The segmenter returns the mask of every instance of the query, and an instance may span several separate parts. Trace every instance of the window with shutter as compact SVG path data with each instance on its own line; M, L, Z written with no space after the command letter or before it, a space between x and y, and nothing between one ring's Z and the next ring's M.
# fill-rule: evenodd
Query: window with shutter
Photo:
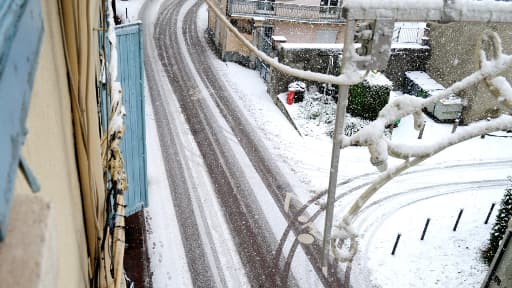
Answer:
M38 190L38 183L28 167L29 163L22 161L20 153L27 131L25 124L27 116L32 89L43 31L40 2L39 0L12 0L8 1L0 1L0 240L4 239L7 228L7 222L10 209L15 177L19 167L31 186L33 190Z

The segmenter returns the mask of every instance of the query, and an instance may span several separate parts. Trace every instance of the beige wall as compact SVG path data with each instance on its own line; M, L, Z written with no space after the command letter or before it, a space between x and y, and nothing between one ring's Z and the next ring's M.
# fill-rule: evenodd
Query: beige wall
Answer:
M226 46L225 50L228 51L235 51L240 53L243 55L250 55L250 50L237 39L233 34L228 31L227 33L226 42ZM252 43L253 39L252 35L246 34L241 34Z
M81 198L74 144L70 98L66 72L66 66L63 52L62 39L56 0L42 0L42 8L45 28L27 122L28 134L22 152L41 185L39 195L49 201L53 211L56 235L57 287L88 287L88 268L87 249ZM15 193L31 193L23 177L18 172L15 189Z
M328 24L308 23L292 22L278 21L274 21L274 35L285 36L288 43L317 43L317 36L319 32L324 31L331 31L336 32L336 43L343 43L344 31L344 25L336 24Z
M503 42L503 46L506 53L512 53L512 24L496 24L452 23L450 24L431 24L430 34L432 53L431 59L427 66L427 72L436 80L446 87L463 78L478 69L478 59L479 43L483 32L487 29L498 32ZM495 97L491 96L483 84L481 84L464 91L458 94L468 100L468 105L463 114L464 121L469 122L495 115L496 111L493 108L496 102ZM512 79L512 69L505 73L508 80Z
M268 25L272 25L274 28L273 35L284 36L286 37L288 43L317 43L317 35L323 31L333 31L336 35L335 43L343 43L345 25L335 24L303 23L299 22L279 21L267 21ZM243 55L250 56L250 50L243 45L235 36L226 29L222 23L216 24L220 26L216 29L215 17L213 11L209 16L209 28L215 33L218 29L219 31L215 38L217 46L221 51L237 52ZM249 41L253 42L253 35L243 34ZM258 25L262 25L260 22ZM253 29L257 29L255 26Z

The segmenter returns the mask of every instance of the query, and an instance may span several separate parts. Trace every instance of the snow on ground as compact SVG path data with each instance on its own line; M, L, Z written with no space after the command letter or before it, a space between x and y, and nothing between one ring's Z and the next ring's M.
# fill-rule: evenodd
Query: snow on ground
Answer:
M368 233L362 243L369 243L363 255L368 255L365 264L372 274L370 283L383 287L477 287L486 269L478 258L478 250L487 236L491 226L481 224L489 203L498 202L503 192L503 188L485 188L476 195L477 191L468 188L468 192L462 192L426 199L422 201L397 202L400 207L380 218L376 214L378 225L367 225ZM233 63L221 62L210 53L219 72L225 76L226 81L248 116L254 123L265 142L286 171L293 171L289 176L291 182L299 182L310 188L299 196L304 203L314 193L327 188L332 141L322 133L312 133L308 136L300 136L266 92L266 86L256 71L247 69ZM159 246L150 250L153 267L155 287L164 287L171 282L182 287L192 287L176 222L172 222L174 210L163 211L162 203L171 201L160 198L164 195L170 198L160 151L156 141L148 141L148 161L155 165L148 165L150 200L149 221L151 230L163 232L153 235L152 242ZM426 161L421 167L439 167L451 164L512 159L512 149L506 149L510 144L510 138L487 137L483 139L476 138L448 149ZM412 117L405 117L394 131L392 137L393 141L405 143L424 143L449 134L452 128L450 124L439 124L427 118L427 124L422 140L418 140ZM366 173L371 173L376 171L370 163L367 148L351 147L342 151L338 182ZM144 0L117 1L119 11L128 11L128 21L134 21ZM147 104L148 140L157 137L150 104ZM451 229L458 207L465 207L464 217L456 234ZM426 216L432 219L425 241L418 241ZM389 256L391 247L397 233L403 233L395 256ZM207 19L204 6L199 19L201 27L205 27ZM414 184L404 184L403 189L411 188ZM163 243L176 243L165 248ZM402 275L399 283L395 275ZM316 132L312 125L309 130ZM399 163L393 160L390 165ZM471 178L471 171L466 177Z
M362 285L376 285L382 287L477 287L488 269L479 260L479 251L488 235L491 225L483 225L483 219L491 202L499 202L505 186L501 186L476 190L470 187L465 190L438 197L432 197L419 201L405 202L380 221L379 227L369 228L371 237L364 240L370 247L364 247L368 268L372 275L371 280ZM288 121L266 92L266 86L257 71L250 70L233 63L225 63L213 58L219 73L223 73L229 85L249 118L253 120L262 137L284 167L294 172L289 177L291 181L300 181L310 188L310 193L299 195L303 201L312 196L310 194L327 188L332 141L324 134L325 127L311 125L307 128L309 136L301 136ZM478 137L447 149L428 160L417 169L483 161L493 161L512 160L512 149L510 149L510 138L487 137L483 139ZM438 124L426 116L426 126L422 140L417 139L418 133L413 127L413 116L407 116L392 133L392 140L400 143L429 143L450 134L452 129L452 124ZM366 173L371 173L377 171L369 162L368 150L363 147L350 147L342 150L338 182ZM463 223L457 232L450 231L459 207L465 207ZM418 241L426 217L433 218L425 241ZM390 250L397 233L402 233L403 237L395 256L390 257ZM424 181L434 184L439 180L434 176ZM471 179L473 170L468 169L465 176ZM390 161L390 165L397 165L399 161ZM393 97L400 97L400 93L394 92ZM436 174L442 175L443 170L439 170ZM396 275L401 275L400 280L396 279ZM299 111L300 107L294 107L295 111ZM503 176L511 172L505 171ZM409 186L400 188L407 190Z
M188 268L186 257L175 213L174 206L169 204L172 200L160 146L159 141L155 141L158 137L157 129L149 94L146 87L145 97L146 113L146 135L148 171L148 196L149 208L145 210L147 220L146 221L148 228L148 241L150 245L148 249L149 256L151 260L151 271L154 273L152 278L154 287L166 287L172 283L180 287L192 287L192 282Z
M385 219L379 221L383 224L372 233L375 237L365 253L368 258L368 267L372 274L372 281L383 287L479 287L487 271L487 266L479 260L480 249L488 238L491 224L484 225L484 220L491 203L502 197L503 193L503 187L493 187L470 192L462 191L444 196L435 197L407 205ZM464 210L456 232L452 231L461 204ZM424 241L420 240L425 223L430 216L431 220ZM394 256L390 253L398 233L402 234ZM405 275L397 278L396 275Z
M116 0L116 8L117 14L121 19L123 24L125 24L133 22L139 20L138 14L141 7L144 3L147 0Z

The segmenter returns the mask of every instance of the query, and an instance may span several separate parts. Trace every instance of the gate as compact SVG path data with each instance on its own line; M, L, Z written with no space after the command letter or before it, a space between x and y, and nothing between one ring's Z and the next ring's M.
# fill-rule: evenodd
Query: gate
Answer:
M272 52L272 42L273 26L265 26L260 29L256 30L256 36L258 40L258 49L268 55ZM270 80L270 67L258 58L256 60L256 68L258 72L259 70L260 75L267 84Z
M118 80L121 84L122 88L123 102L126 112L124 120L125 130L120 147L124 160L128 181L128 189L125 194L126 208L126 214L130 215L142 209L147 206L147 160L145 136L144 71L143 61L142 22L136 22L124 25L116 26L115 30L116 34L118 62ZM101 90L101 109L103 129L106 131L110 102L105 92ZM106 58L109 59L109 49L106 49Z

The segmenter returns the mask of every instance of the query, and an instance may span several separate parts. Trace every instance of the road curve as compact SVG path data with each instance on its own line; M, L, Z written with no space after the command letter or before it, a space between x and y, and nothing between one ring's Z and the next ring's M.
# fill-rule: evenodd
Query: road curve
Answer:
M163 2L154 27L154 40L154 44L166 75L209 172L211 180L215 186L216 193L236 243L238 252L246 271L251 287L270 287L293 286L296 282L292 275L284 277L280 275L279 258L276 265L273 255L277 241L273 235L242 169L237 161L222 129L204 97L209 97L221 114L280 210L286 219L292 223L291 228L297 234L302 231L302 225L292 217L299 208L298 204L292 201L287 213L284 208L286 194L292 191L291 185L286 180L245 116L233 102L233 98L223 82L217 75L204 51L209 48L204 38L197 33L197 14L200 3L183 0ZM202 287L222 286L223 281L216 278L212 265L208 266L205 245L201 238L199 225L188 210L193 201L186 191L193 189L175 179L187 179L180 171L186 164L179 146L174 140L173 124L164 106L166 94L151 91L151 96L163 151L167 173L171 186L171 191L183 237L186 254L191 255L188 262L195 286ZM326 287L342 287L340 279L333 272L328 279L322 273L319 260L320 243L318 239L311 245L301 245L319 278ZM146 50L146 68L148 85L152 91L160 85L154 71L148 72L153 64L150 54L155 52Z
M218 287L216 283L225 281L217 281L211 265L208 265L208 258L198 221L193 210L193 198L191 194L194 187L187 181L176 181L176 179L189 179L187 163L180 138L182 138L178 129L174 129L177 121L172 112L168 110L167 99L169 91L158 75L161 71L160 66L154 64L159 60L156 54L152 37L153 33L150 9L150 4L147 0L141 10L140 16L144 24L145 47L144 52L147 87L149 88L151 100L154 111L161 149L173 204L182 239L186 239L183 244L187 259L188 269L190 273L194 287Z
M203 35L197 33L197 14L200 4L196 3L184 16L183 33L186 49L191 55L190 59L209 96L221 114L242 148L284 217L291 223L292 229L297 235L304 231L303 226L293 215L301 207L297 201L291 201L287 212L284 207L287 193L293 193L291 186L276 164L272 156L268 151L249 121L236 103L225 83L218 75L213 66L209 57L204 51L209 48ZM301 248L305 253L323 284L329 287L333 286L342 287L342 282L336 273L331 273L328 278L322 273L320 263L320 239L316 239L312 245L305 245L301 243ZM277 275L275 269L280 270L279 264L274 263L271 269L278 279L287 279ZM276 279L277 284L285 286L290 285L287 280L284 284ZM336 267L330 267L332 272ZM169 27L168 21L164 26ZM172 44L168 41L166 45ZM277 246L273 243L272 247Z
M217 198L223 207L223 212L234 237L238 252L243 263L251 286L256 287L276 287L276 272L271 262L272 244L276 240L271 237L269 226L262 214L261 209L255 204L253 191L242 173L243 169L232 157L233 153L209 106L203 102L202 87L195 81L194 67L190 67L184 50L180 44L181 33L188 31L196 35L195 25L196 17L187 15L182 23L179 19L186 1L167 1L162 4L155 26L154 39L158 55L190 129L208 170L211 180L215 186ZM193 257L188 259L189 266L195 287L209 287L222 286L213 281L211 273L205 266L204 251L194 251L194 246L189 249L185 247L187 255L190 251ZM182 204L180 197L187 198L187 186L182 189L177 189L175 205L187 207L188 203ZM182 229L185 246L195 241L188 228ZM166 165L170 165L178 156L163 150ZM173 123L165 123L159 127L159 134L173 129ZM168 171L169 182L178 183L183 179L178 175L173 175ZM157 118L166 116L159 109L155 106L155 114ZM196 11L200 3L196 3L190 11ZM157 96L152 98L155 104L160 100ZM193 41L196 46L199 41Z

